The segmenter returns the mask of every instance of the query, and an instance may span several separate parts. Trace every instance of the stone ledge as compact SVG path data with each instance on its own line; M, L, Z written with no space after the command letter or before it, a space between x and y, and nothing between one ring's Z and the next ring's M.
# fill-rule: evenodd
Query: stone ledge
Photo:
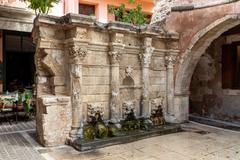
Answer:
M74 14L70 13L66 15L61 17L60 17L49 15L45 15L37 16L34 22L36 26L43 25L56 25L56 27L64 27L62 26L75 27L79 26L82 27L87 27L99 29L103 30L107 30L115 32L124 32L136 34L140 33L142 36L146 36L155 37L160 39L169 38L175 39L179 39L179 34L174 32L175 33L168 33L162 30L162 28L158 26L152 25L146 25L136 26L132 24L123 22L115 21L108 23L103 23L96 21L96 17L92 16L88 16L79 14Z
M13 18L16 19L28 19L33 20L35 16L33 12L30 10L26 10L28 9L14 7L8 6L4 6L0 5L0 17L10 18L13 19Z
M67 105L70 101L71 100L70 96L65 96L57 95L59 96L51 95L44 95L40 97L39 96L38 100L41 100L44 105L49 106L53 105L54 104L60 104Z

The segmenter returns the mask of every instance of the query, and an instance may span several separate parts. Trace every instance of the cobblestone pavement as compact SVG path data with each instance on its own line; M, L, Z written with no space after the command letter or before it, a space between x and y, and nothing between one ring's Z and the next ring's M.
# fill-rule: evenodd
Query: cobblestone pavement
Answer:
M70 147L66 146L59 148L53 148L51 152L47 153L54 159L59 160L240 160L240 133L238 132L227 131L220 129L213 128L193 123L184 126L188 131L173 134L150 138L138 141L132 143L113 146L86 153L82 153L78 152Z

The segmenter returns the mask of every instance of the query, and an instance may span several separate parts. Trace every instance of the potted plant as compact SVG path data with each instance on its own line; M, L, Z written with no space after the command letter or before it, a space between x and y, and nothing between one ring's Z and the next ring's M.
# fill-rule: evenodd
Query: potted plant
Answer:
M148 20L146 15L142 10L142 6L141 4L137 4L135 8L131 9L128 11L126 10L125 5L126 4L121 4L119 7L109 6L108 11L109 9L109 12L115 15L117 21L129 23L136 25L142 25L146 24ZM129 3L136 3L135 0L129 0Z

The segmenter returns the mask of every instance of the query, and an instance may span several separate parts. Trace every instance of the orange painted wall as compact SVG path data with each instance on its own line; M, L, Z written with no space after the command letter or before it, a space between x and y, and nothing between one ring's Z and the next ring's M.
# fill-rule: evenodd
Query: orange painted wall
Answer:
M97 19L101 22L106 22L110 21L114 19L114 15L113 17L109 12L108 14L108 5L116 6L120 6L123 2L125 5L127 10L128 9L135 8L138 3L142 4L143 11L146 13L151 14L154 6L153 0L136 0L136 3L132 4L130 4L129 5L128 0L81 0L78 2L85 4L92 4L96 6L96 11L95 11Z

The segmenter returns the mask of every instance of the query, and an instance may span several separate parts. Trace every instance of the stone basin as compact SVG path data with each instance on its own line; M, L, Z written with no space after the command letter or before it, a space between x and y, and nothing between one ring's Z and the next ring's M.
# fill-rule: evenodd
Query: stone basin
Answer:
M102 139L98 139L90 140L79 139L72 141L68 141L67 143L72 146L79 151L87 151L96 149L100 148L114 145L127 143L132 142L143 139L147 138L152 137L169 134L179 132L181 131L181 128L179 124L166 124L166 125L155 127L150 130L147 131L143 130L138 130L126 132L121 132L119 136L114 137L110 137Z

